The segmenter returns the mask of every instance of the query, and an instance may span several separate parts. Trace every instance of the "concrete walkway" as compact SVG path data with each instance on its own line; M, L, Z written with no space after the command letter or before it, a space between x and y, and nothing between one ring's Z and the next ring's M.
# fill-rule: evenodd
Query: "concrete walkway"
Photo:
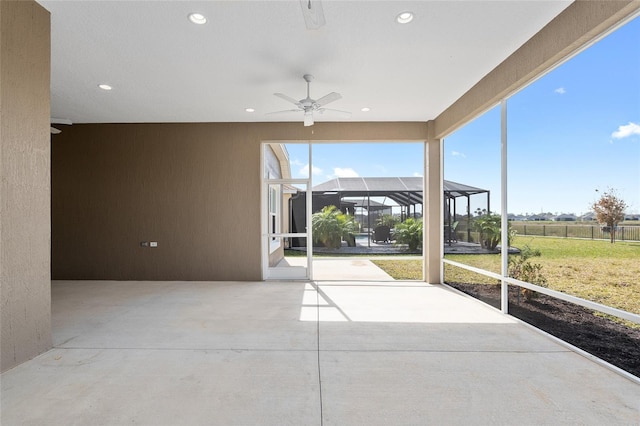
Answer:
M445 287L403 282L376 283L324 282L320 283L140 282L63 281L52 284L54 349L1 375L1 425L12 425L426 425L545 424L616 425L640 424L640 385L573 352L516 321Z
M327 258L319 257L313 259L313 276L315 280L322 281L327 281L342 280L347 281L351 280L360 281L369 281L373 282L380 281L394 281L394 279L383 270L371 262L371 260L366 258ZM384 259L388 257L380 257L380 259Z

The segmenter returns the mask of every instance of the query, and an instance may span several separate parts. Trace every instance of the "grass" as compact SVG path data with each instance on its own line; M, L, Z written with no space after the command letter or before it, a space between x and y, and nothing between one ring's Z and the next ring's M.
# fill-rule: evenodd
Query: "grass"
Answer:
M373 263L397 280L422 280L423 266L422 259L413 259L409 260L370 260Z
M633 313L640 314L640 243L618 241L614 244L604 241L570 239L526 236L515 238L513 245L520 248L526 245L541 251L542 257L531 258L534 263L540 263L543 267L542 273L547 277L549 288ZM375 263L396 279L421 279L422 273L421 260L375 261ZM500 272L500 255L445 255L448 259L494 272ZM450 265L445 265L445 281L452 281L483 284L497 284L496 280L454 267Z

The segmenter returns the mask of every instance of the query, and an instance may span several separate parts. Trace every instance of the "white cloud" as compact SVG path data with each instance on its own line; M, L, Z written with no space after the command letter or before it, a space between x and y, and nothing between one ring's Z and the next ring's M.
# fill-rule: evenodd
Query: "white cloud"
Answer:
M334 168L334 175L337 177L359 177L359 175L356 171L351 168Z
M423 175L422 174L417 172L413 172L413 177L423 177Z
M304 163L297 159L291 159L290 162L291 165L294 166L303 166L304 164Z
M466 158L466 155L463 153L456 151L452 151L451 154L452 156L456 157L456 156L464 158Z
M615 139L620 139L629 137L635 135L640 135L640 125L629 121L629 124L619 126L618 129L611 134L611 137Z
M299 174L302 176L308 176L309 174L309 164L306 164L300 169ZM323 173L322 171L323 170L318 167L314 166L312 168L312 174L315 175L319 175Z
M562 87L560 87L554 90L554 92L558 94L562 94L561 95L566 93L566 90Z

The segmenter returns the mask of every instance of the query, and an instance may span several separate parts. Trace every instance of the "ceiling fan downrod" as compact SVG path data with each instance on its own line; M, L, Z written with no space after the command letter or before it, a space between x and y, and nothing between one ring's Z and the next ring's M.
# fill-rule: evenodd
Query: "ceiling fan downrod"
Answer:
M311 99L310 96L310 83L313 79L314 78L313 75L307 74L306 73L303 77L304 79L307 83L307 99Z

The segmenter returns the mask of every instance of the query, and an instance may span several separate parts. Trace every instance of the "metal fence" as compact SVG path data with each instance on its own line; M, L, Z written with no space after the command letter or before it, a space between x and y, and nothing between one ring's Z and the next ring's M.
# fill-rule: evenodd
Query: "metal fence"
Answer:
M511 222L511 227L517 231L517 235L522 236L538 236L562 238L575 238L599 240L610 240L610 232L608 227L599 225L563 224L535 223ZM623 241L640 241L640 226L636 225L627 225L623 226L618 226L616 230L616 240ZM479 233L473 229L468 229L466 223L461 222L456 231L456 237L458 241L473 242L479 242Z
M516 230L519 236L544 236L562 238L604 239L609 241L610 237L610 231L609 227L596 225L560 224L536 224L512 223L512 228ZM640 226L617 226L615 234L616 240L625 241L640 241Z

